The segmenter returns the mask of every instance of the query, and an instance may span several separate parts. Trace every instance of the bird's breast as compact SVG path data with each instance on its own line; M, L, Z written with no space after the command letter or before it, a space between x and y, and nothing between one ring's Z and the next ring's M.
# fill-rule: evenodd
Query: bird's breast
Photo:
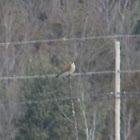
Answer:
M71 65L70 73L73 73L75 70L75 64L73 62Z

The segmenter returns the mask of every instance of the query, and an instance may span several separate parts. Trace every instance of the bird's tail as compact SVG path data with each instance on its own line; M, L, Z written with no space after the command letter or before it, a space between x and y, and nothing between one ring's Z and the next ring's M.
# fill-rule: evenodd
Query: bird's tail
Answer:
M58 78L60 75L61 74L58 74L54 77Z
M60 73L55 76L56 78L60 76L60 75L64 73L62 72Z

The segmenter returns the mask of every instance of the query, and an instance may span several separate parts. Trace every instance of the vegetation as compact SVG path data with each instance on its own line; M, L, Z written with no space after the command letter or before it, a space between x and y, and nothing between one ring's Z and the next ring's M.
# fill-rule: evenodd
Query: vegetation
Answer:
M140 31L140 0L125 0L121 1L107 0L0 0L0 30L1 34L0 39L0 77L26 76L45 75L51 75L59 73L65 64L77 56L76 67L76 72L82 73L97 71L114 71L115 63L115 56L114 39L105 37L93 39L83 39L87 37L122 35L127 35L134 34L139 35ZM0 80L0 91L0 139L5 140L71 140L75 139L75 124L77 121L78 136L80 140L114 140L115 131L114 128L114 95L110 93L114 91L114 73L107 73L105 74L97 74L78 76L72 76L70 85L69 80L66 76L58 77L60 78L48 77ZM121 96L121 136L123 140L139 140L140 123L139 116L140 100L139 96L140 88L140 73L122 73L121 78L121 90L127 92ZM121 43L121 70L140 70L139 55L139 37L132 38L130 37L117 38ZM74 114L72 108L72 101L74 104L74 108L76 120L74 120ZM65 40L65 38L84 38L80 39Z

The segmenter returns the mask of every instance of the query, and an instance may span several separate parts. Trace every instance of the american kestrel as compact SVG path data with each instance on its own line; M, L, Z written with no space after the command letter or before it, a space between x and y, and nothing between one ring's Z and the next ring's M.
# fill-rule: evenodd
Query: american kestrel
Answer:
M69 75L73 73L75 70L75 63L73 62L69 62L64 68L58 75L55 76L58 77L63 74L64 74L64 73Z

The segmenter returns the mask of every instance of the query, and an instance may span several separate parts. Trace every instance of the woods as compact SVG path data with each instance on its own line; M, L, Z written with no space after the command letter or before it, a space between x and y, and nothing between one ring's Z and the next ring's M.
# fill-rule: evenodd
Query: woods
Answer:
M140 0L125 0L121 1L109 0L0 0L0 91L0 140L71 140L76 139L76 127L79 140L115 140L115 134L115 58L114 35L121 35L115 38L121 42L121 70L126 72L121 72L121 140L139 140L140 122L139 118L140 116L140 73L135 71L140 69L140 63L139 58L140 49L139 45L140 41ZM72 75L70 83L67 76L61 76L57 78L48 75L56 75L62 70L63 66L75 58L77 58L75 63L76 67L75 73L82 73L82 75ZM96 72L91 74L88 72ZM77 124L75 126L75 119ZM32 76L27 78L26 76Z

